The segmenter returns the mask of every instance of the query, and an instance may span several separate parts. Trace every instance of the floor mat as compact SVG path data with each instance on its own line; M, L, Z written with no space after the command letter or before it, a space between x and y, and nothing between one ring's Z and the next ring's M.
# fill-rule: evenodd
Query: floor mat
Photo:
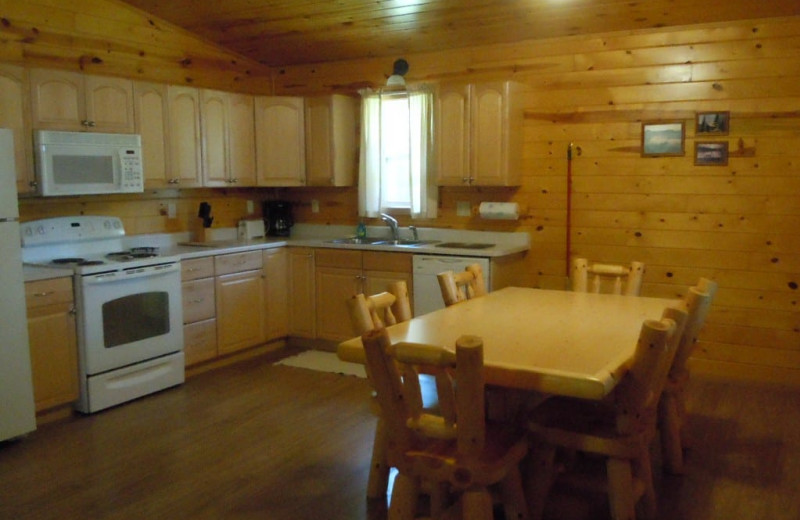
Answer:
M363 378L366 377L364 366L359 364L341 361L335 353L316 350L309 350L294 356L287 357L276 363L276 364L327 372L337 373L345 375L351 375Z

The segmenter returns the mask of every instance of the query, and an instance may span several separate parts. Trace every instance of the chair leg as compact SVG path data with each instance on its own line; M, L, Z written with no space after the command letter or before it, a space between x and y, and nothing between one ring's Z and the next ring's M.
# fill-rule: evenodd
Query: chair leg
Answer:
M513 467L502 482L502 498L505 516L505 520L527 520L530 518L523 488L521 474L518 467Z
M606 463L608 479L609 499L611 516L612 520L635 520L633 485L630 460L609 457Z
M462 508L463 520L493 520L493 508L491 495L487 489L483 487L477 487L465 491L462 495Z
M388 517L389 520L412 520L415 518L420 489L420 483L418 479L406 475L401 472L396 475L392 492Z
M547 497L555 480L555 459L556 449L553 445L540 444L530 451L527 468L526 483L526 497L531 520L542 520Z
M641 516L643 520L651 520L655 517L657 509L657 498L653 482L652 465L649 450L647 446L643 446L639 457L632 461L632 475L643 484L644 488L642 496L639 502L642 514Z
M668 394L663 394L659 406L660 432L663 462L665 472L672 474L683 474L683 448L681 436L681 421L675 396Z
M378 418L374 438L370 469L367 488L367 497L371 499L378 498L385 498L388 491L388 484L390 468L386 460L387 452L387 435L385 422L382 418Z

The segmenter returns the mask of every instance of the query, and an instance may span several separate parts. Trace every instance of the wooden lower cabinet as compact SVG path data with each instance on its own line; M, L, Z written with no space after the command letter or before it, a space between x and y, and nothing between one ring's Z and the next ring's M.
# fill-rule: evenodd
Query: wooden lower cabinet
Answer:
M188 366L215 358L217 354L215 286L213 256L194 259L185 260L181 261L182 280L182 300L184 331L184 346L185 364Z
M290 335L305 338L316 338L315 280L314 269L315 262L314 249L305 247L289 247L288 252L288 268L289 272L288 279L288 326Z
M36 412L75 401L79 395L79 383L74 302L71 278L59 278L25 283L29 340L34 390Z
M217 346L216 319L209 319L207 320L185 324L184 327L184 346L185 362L186 366L192 365L217 358Z
M266 276L264 287L265 321L265 332L267 341L288 335L288 253L285 247L262 250L262 257L263 269Z
M346 303L348 299L358 293L373 294L386 291L389 284L395 281L405 281L411 291L412 269L412 254L368 251L329 249L319 248L315 254L316 334L319 339L339 341L352 337L353 331Z
M249 251L251 252L227 254L215 257L215 292L217 316L217 346L219 354L234 352L242 349L264 343L265 339L264 286L264 276L261 251Z

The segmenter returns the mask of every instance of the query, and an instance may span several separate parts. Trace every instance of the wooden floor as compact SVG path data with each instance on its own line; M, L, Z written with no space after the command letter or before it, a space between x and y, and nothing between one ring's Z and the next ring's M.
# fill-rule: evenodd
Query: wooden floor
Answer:
M275 365L258 358L194 377L184 385L104 412L44 426L21 441L0 444L0 519L253 519L284 520L319 519L368 520L386 518L381 505L367 505L364 495L374 420L369 408L367 381L358 378ZM691 429L695 438L685 476L660 479L660 520L800 519L800 500L794 497L800 487L800 397L797 391L693 379ZM588 502L570 509L569 517L601 518L606 513L602 505Z

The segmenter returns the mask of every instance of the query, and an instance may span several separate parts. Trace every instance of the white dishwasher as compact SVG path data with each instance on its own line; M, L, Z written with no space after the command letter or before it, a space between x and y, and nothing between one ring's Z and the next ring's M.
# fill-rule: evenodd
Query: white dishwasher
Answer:
M412 260L413 270L413 293L414 315L419 316L444 307L443 301L436 274L450 270L456 272L464 270L470 264L479 263L482 269L487 290L491 289L490 259L483 257L472 257L437 255L414 255Z

